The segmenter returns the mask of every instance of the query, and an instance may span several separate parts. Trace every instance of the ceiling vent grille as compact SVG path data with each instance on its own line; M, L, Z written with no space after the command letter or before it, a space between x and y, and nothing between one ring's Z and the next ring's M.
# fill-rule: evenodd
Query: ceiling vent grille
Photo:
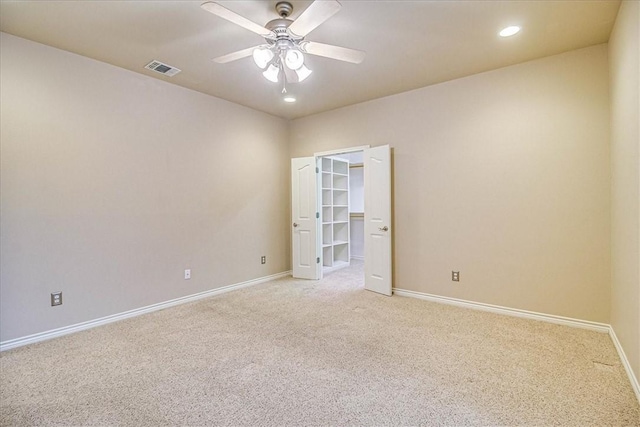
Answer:
M145 66L145 68L159 73L167 76L171 77L175 75L181 71L181 70L156 60L154 60Z

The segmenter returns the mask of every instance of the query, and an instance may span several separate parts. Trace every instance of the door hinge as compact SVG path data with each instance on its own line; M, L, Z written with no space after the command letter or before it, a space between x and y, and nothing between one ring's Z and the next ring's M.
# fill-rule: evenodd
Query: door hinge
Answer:
M319 174L319 169L317 166L315 170L317 174L318 172Z
M315 261L319 264L320 263L320 259L321 258L317 257L317 261Z
M316 212L316 218L319 219L320 218L319 213L320 212Z

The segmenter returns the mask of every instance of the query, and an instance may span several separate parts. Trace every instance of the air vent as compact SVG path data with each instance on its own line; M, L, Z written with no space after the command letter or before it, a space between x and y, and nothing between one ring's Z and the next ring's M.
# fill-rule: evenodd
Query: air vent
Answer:
M154 60L145 66L145 68L159 73L167 76L171 77L175 75L181 71L181 70L156 60Z

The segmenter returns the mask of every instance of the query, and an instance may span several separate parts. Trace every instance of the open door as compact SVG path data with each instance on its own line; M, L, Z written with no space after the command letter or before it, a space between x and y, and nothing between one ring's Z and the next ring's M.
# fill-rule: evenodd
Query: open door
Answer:
M364 249L365 289L391 296L392 292L392 264L391 241L392 236L391 223L391 164L390 145L364 149L364 183L365 201L364 218L365 222L364 227L365 236Z
M310 279L314 280L320 278L320 264L316 254L317 248L317 190L315 157L295 158L291 160L292 204L292 234L293 270L292 274L294 278Z

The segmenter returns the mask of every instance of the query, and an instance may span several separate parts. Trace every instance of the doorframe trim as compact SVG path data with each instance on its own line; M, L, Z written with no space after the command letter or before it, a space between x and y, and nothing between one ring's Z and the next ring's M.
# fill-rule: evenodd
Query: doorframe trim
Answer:
M323 152L320 152L314 153L315 158L316 157L324 157L333 155L342 154L360 151L371 148L371 146L369 145L362 145L364 146L353 147L341 149L337 149Z

